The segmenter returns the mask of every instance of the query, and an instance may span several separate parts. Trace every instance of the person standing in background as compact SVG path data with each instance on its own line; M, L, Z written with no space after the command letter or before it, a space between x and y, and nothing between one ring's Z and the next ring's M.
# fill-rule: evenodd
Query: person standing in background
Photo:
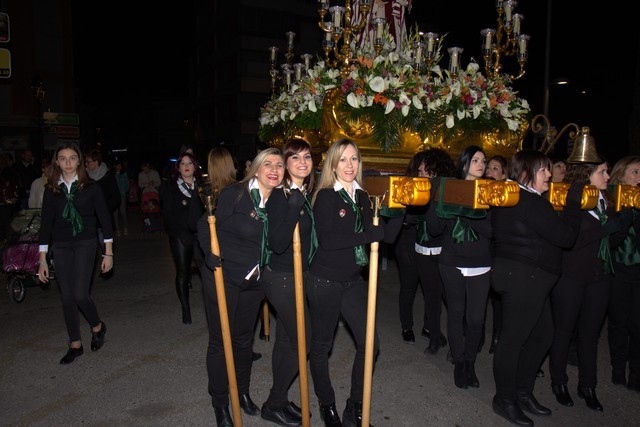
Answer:
M39 175L38 171L34 165L34 157L32 151L28 149L21 151L20 160L13 164L12 168L18 184L20 199L20 209L24 209L28 207L28 203L31 185L33 182Z
M91 149L85 155L85 166L89 177L100 185L111 217L120 204L121 198L120 193L114 172L108 168L107 164L103 162L102 154L99 149Z
M153 191L154 192L159 193L162 182L160 176L156 170L152 166L148 161L144 161L141 165L141 170L138 175L138 185L142 193Z
M175 285L177 293L182 309L182 323L191 325L192 321L189 299L189 284L191 280L191 267L194 259L203 260L196 240L197 222L204 213L204 206L199 196L200 172L196 159L189 152L183 152L178 158L175 165L176 169L176 179L165 186L162 195L162 215L169 234L170 246L176 268Z
M41 177L37 178L32 182L29 194L28 208L41 208L45 188L48 183L48 177L50 176L52 169L49 159L42 159L41 166L42 164L42 173Z
M116 231L116 236L120 236L121 234L128 235L127 203L127 194L130 188L130 180L128 175L121 160L116 160L114 163L114 172L120 195L120 203L114 213L114 227Z
M69 347L59 364L69 364L83 354L79 321L80 312L84 315L91 328L91 351L98 351L104 343L107 327L98 314L95 304L90 295L96 257L97 241L97 218L103 228L104 246L100 270L103 274L113 269L113 235L110 214L100 187L91 181L86 173L81 152L77 144L72 142L66 142L58 145L54 152L52 163L53 167L50 183L45 190L43 201L39 242L39 261L38 276L41 283L49 282L49 270L46 257L51 245L54 250L53 258L56 268L56 277L61 294L64 316L69 339Z

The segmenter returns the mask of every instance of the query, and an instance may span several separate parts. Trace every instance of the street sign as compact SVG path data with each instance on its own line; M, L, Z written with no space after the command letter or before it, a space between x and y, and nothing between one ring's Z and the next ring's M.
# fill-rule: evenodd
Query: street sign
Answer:
M11 78L11 54L8 49L0 48L0 78Z
M8 43L10 40L10 28L9 15L5 13L0 13L0 43Z
M67 113L49 112L43 112L43 119L46 124L50 124L55 125L55 124L66 125L79 126L79 115L75 113Z
M76 139L80 137L79 127L73 126L68 126L56 125L54 126L50 126L50 132L56 135L57 138L62 139Z

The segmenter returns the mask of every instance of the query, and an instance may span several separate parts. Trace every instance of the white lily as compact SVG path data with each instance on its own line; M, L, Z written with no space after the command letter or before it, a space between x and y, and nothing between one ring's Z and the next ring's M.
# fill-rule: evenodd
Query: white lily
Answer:
M388 99L386 104L385 107L385 114L388 114L393 111L395 107L395 103L393 100L389 99Z

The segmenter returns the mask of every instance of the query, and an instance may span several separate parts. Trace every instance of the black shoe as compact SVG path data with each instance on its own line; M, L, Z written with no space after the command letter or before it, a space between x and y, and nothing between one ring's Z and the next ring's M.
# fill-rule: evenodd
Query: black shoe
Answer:
M537 415L551 415L551 411L549 408L542 406L531 392L517 392L517 399L518 403L522 409L532 414Z
M465 370L465 366L464 362L455 362L454 373L454 382L457 388L468 389L467 379Z
M75 348L69 347L68 351L67 352L60 361L60 364L69 364L73 362L78 357L82 355L83 355L83 348L81 345L79 348Z
M354 401L349 398L347 400L345 409L343 413L342 423L343 427L362 427L362 402ZM373 427L370 423L368 427Z
M262 405L261 414L261 418L265 420L273 422L281 426L302 426L302 420L301 416L297 415L290 411L289 412L288 406L277 408L273 408L266 403Z
M228 406L220 408L214 406L214 411L216 419L217 425L219 427L235 427L231 417Z
M475 372L475 362L465 361L464 364L465 374L468 386L470 387L477 388L479 387L479 381Z
M104 322L100 322L101 324L101 329L97 332L96 333L92 332L91 346L91 350L93 351L97 351L98 350L103 346L107 328Z
M290 401L286 406L287 409L292 413L300 417L302 416L302 409L295 404L295 403ZM309 415L310 419L312 416L312 415L310 412Z
M543 378L545 377L545 373L544 373L543 369L539 368L536 374L537 379L538 378Z
M640 392L640 377L639 375L634 373L635 372L630 372L629 375L628 383L627 384L627 388L631 390Z
M252 361L256 361L262 358L262 354L258 352L253 352L252 355Z
M423 339L431 340L431 335L429 330L424 327L423 327L421 331L421 335Z
M557 402L564 406L570 407L575 405L570 395L566 384L562 384L558 385L552 383L552 391L556 398Z
M590 409L599 411L603 411L603 405L599 402L595 391L595 387L584 387L578 386L578 396L580 399L584 399L587 405Z
M626 383L626 377L624 369L620 370L614 369L612 372L612 378L611 380L614 385L625 385Z
M443 334L440 334L438 339L431 339L428 347L425 349L424 354L429 354L434 355L438 353L439 349L446 346L447 345L447 341Z
M260 414L260 409L252 400L249 394L241 394L239 397L240 405L244 412L248 415L252 416L256 416Z
M497 334L492 337L491 344L489 350L489 354L494 354L498 344L499 338L500 338L498 334Z
M402 332L402 341L408 344L414 344L415 342L415 337L414 333L412 329L403 329Z
M320 417L324 422L326 427L343 427L341 422L336 408L335 403L327 405L320 405Z
M512 400L501 399L496 396L494 396L492 403L493 409L495 413L503 417L513 423L524 426L533 426L534 424L532 420L526 416L516 401Z

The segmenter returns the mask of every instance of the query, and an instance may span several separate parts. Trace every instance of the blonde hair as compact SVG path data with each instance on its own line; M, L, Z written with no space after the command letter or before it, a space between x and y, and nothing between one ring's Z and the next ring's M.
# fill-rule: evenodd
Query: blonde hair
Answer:
M352 146L356 150L356 154L359 161L355 181L360 185L362 181L362 163L360 151L356 143L346 138L337 141L332 144L327 152L325 160L322 169L321 175L316 189L319 190L326 188L333 188L337 178L335 171L342 155L348 146ZM317 194L317 190L314 195L314 202Z
M219 191L228 185L236 182L236 175L237 171L235 167L233 159L229 151L223 147L214 147L209 151L208 158L208 180L211 186L212 192L217 187Z
M268 156L272 155L276 155L284 158L283 154L279 148L271 147L266 149L262 150L257 154L253 160L251 165L246 175L241 182L248 186L248 182L253 178L254 178L260 168L266 160Z

